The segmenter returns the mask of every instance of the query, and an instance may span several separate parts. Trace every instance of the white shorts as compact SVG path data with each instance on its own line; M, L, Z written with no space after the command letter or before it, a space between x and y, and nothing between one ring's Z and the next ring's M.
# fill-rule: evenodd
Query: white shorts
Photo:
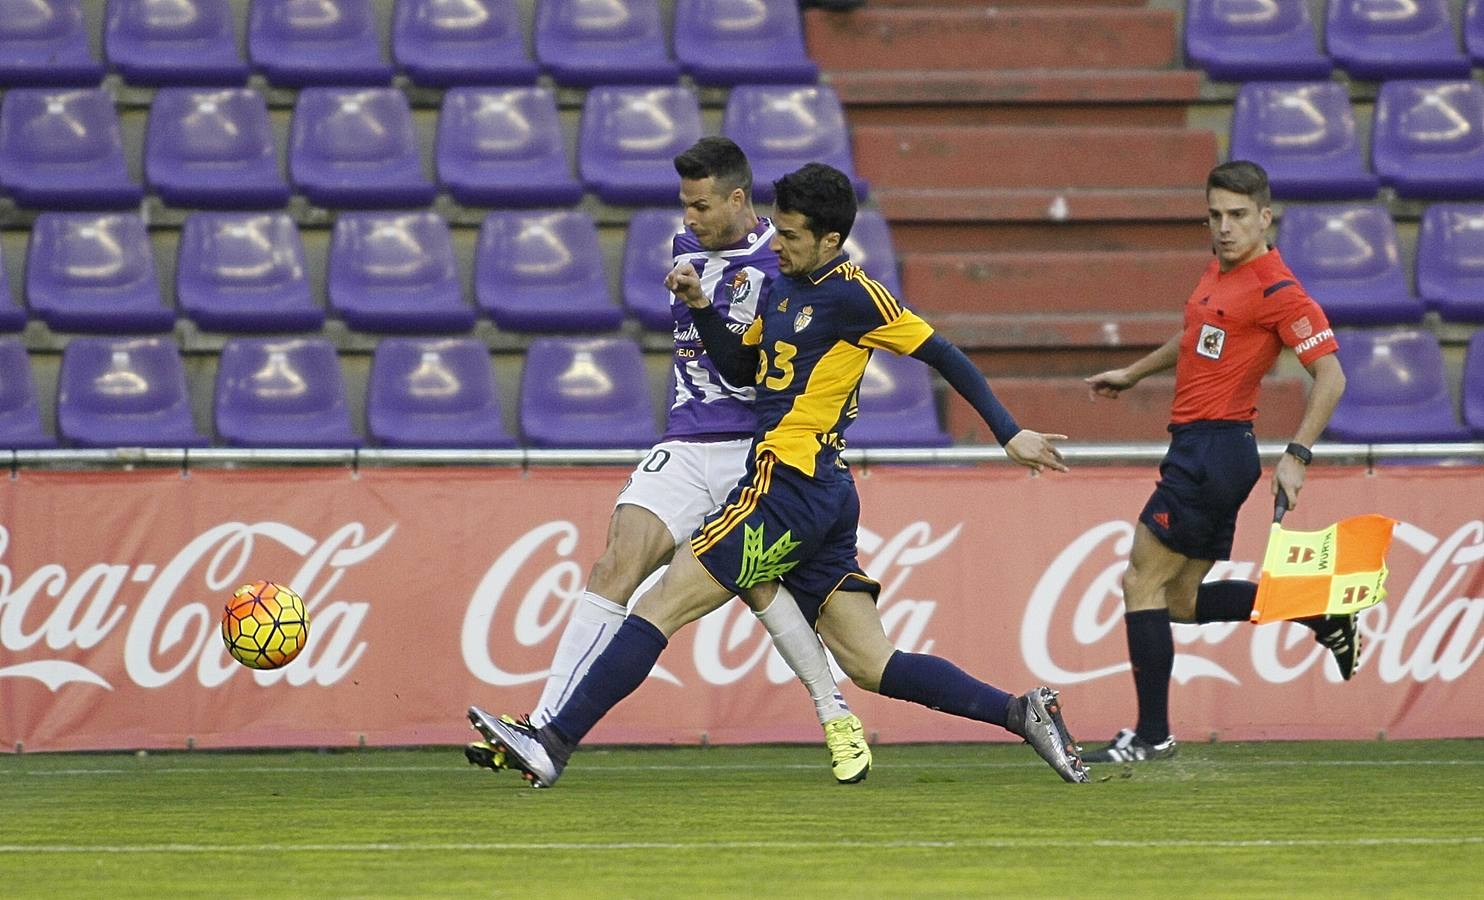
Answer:
M649 510L665 524L678 544L698 528L707 514L722 504L743 476L752 442L750 438L730 441L712 442L665 441L655 445L633 472L618 496L616 505L630 504Z

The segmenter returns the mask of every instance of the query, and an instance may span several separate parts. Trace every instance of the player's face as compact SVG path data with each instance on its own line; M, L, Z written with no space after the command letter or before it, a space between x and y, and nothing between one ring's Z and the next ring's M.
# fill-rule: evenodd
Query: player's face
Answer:
M727 191L719 187L714 176L701 179L681 179L680 197L684 223L703 247L709 250L721 249L741 239L746 229L746 194L740 187Z
M1213 188L1208 191L1208 224L1211 234L1213 247L1222 271L1228 271L1266 252L1266 232L1272 221L1271 207L1259 209L1253 198L1220 188Z
M840 236L837 232L829 232L817 239L808 227L808 219L803 213L778 211L774 217L775 235L770 247L778 256L780 273L790 276L802 276L808 274L839 254Z

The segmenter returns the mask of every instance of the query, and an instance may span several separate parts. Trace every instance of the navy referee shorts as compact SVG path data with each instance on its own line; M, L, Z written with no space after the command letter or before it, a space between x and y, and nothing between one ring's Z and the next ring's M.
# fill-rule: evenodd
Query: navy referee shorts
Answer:
M1238 512L1261 475L1261 464L1251 422L1199 421L1169 427L1172 435L1170 446L1160 465L1160 479L1138 519L1168 548L1191 559L1224 560L1230 557Z

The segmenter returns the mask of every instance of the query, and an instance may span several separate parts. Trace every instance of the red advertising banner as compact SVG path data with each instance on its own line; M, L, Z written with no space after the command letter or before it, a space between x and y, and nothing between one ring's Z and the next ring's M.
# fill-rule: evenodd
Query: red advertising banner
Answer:
M521 713L532 706L566 618L602 543L623 469L389 469L28 472L0 483L0 747L31 750L454 743L466 740L465 705ZM884 585L880 610L889 636L902 649L946 655L969 672L1015 693L1042 682L1062 689L1069 725L1083 741L1105 740L1135 717L1118 585L1154 467L1079 468L1069 475L1035 477L1003 467L878 467L857 473L863 504L861 562ZM1177 626L1171 717L1178 737L1192 739L1484 736L1484 504L1484 470L1397 466L1376 471L1316 467L1287 526L1314 529L1352 515L1378 511L1401 521L1390 554L1390 598L1361 616L1367 648L1361 672L1345 684L1306 630L1294 624ZM811 705L750 611L736 601L677 634L650 680L596 729L594 742L816 741L820 736ZM237 584L258 579L286 582L305 597L311 619L310 642L299 660L279 672L252 672L226 656L217 627L223 604ZM1002 740L1000 730L874 696L846 684L844 693L879 741ZM1268 505L1258 492L1243 515L1233 562L1217 564L1216 577L1256 577L1268 531Z

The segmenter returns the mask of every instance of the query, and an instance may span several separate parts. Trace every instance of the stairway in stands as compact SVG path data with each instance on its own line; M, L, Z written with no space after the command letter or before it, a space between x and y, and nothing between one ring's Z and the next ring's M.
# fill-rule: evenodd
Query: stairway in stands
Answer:
M1037 411L1025 425L1069 431L1076 440L1159 440L1167 415L1173 380L1155 379L1113 404L1088 402L1080 377L1134 360L1178 331L1181 305L1209 258L1200 186L1218 158L1217 134L1187 125L1191 105L1200 101L1201 73L1181 68L1177 10L1137 0L999 0L992 6L969 0L875 0L849 14L810 11L805 18L809 51L844 101L852 127L856 164L890 223L901 266L905 298L971 354L1011 409ZM1290 375L1268 379L1258 434L1275 438L1291 432L1303 404L1304 378ZM961 440L988 437L974 413L955 396L948 403L948 430Z

